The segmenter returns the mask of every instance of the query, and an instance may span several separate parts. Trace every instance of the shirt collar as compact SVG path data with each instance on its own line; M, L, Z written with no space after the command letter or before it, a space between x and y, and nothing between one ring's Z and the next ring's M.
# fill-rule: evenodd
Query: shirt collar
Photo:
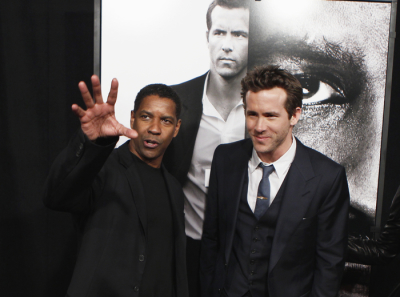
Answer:
M278 176L278 178L284 174L289 168L294 159L296 151L296 140L294 136L292 134L292 143L290 147L286 153L273 163L268 163L262 162L266 165L274 165L275 171ZM252 156L249 162L249 168L251 173L253 173L257 168L262 161L261 160L257 154L253 146Z

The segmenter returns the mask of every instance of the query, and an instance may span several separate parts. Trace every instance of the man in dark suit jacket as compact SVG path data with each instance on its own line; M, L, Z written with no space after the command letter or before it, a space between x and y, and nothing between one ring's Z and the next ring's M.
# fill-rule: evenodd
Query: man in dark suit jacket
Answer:
M179 131L180 100L178 96L170 87L158 84L146 86L137 95L134 109L131 114L131 129L126 128L117 122L114 115L114 105L116 101L118 82L114 78L107 102L103 103L99 79L93 75L92 80L95 104L83 81L79 85L83 98L87 108L86 112L75 104L71 107L81 120L81 129L55 161L48 178L44 201L46 205L52 209L71 212L76 216L82 235L78 258L67 295L72 297L87 296L99 297L104 296L157 296L188 297L186 270L183 201L183 192L177 180L168 173L161 163L166 148ZM114 150L119 135L124 135L132 139Z
M202 296L251 296L255 297L264 296L276 297L287 296L337 296L344 265L344 257L347 241L347 227L349 195L346 177L344 168L320 153L301 144L292 134L293 127L301 116L302 86L294 76L276 66L256 68L242 80L242 95L245 106L246 124L251 138L230 144L221 145L216 149L213 161L205 217L202 242L201 266Z
M199 77L172 87L179 95L182 100L182 125L179 135L175 138L166 152L164 159L165 166L179 181L183 187L185 195L185 217L187 240L187 256L190 297L197 297L200 290L198 282L199 272L200 243L202 232L205 201L212 158L215 148L220 144L239 140L245 137L244 115L240 95L240 82L247 70L248 52L248 39L249 17L248 1L242 0L213 0L207 11L207 39L210 56L210 71Z

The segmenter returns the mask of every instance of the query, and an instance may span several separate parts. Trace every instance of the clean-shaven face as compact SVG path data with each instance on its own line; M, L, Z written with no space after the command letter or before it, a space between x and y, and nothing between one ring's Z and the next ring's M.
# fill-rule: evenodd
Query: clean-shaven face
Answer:
M211 14L212 25L209 31L207 32L208 44L211 62L211 71L214 71L221 76L227 79L234 77L240 74L245 74L247 69L248 55L248 43L249 21L249 9L239 8L230 9L219 6L216 6L213 10Z
M131 127L138 132L138 137L130 141L130 150L142 160L149 165L156 168L160 167L163 155L164 155L165 151L172 140L177 134L179 130L181 121L176 118L176 106L173 100L166 98L161 98L157 95L151 95L144 98L136 112L132 111L131 116Z

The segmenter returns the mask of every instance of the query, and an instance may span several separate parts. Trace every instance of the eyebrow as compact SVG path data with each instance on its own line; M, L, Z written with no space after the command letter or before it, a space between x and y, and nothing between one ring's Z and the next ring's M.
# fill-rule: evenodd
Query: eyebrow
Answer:
M258 65L275 63L276 58L292 60L302 70L303 74L328 80L326 82L332 82L342 89L346 97L350 100L355 99L362 91L365 87L367 82L367 73L365 65L365 56L359 48L352 51L344 48L340 43L330 42L324 38L322 43L317 45L313 44L308 44L305 40L306 36L301 39L291 37L285 38L273 34L260 43L253 40L252 45L249 49L249 57L253 58L250 62L251 66Z
M261 114L263 116L278 116L279 114L279 112L274 111L270 111L261 113L251 110L246 110L246 114L253 115L259 115Z
M216 28L212 30L210 31L212 32L227 32L227 30L225 29Z
M140 113L140 114L145 113L151 115L153 115L153 113L149 111L145 110L141 110Z

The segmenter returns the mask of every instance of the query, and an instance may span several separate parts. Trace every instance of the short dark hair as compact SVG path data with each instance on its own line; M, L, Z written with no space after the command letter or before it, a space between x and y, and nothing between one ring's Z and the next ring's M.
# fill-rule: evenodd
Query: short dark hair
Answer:
M219 6L230 9L237 8L242 8L246 9L249 7L248 2L248 0L215 0L210 3L210 4L207 11L206 18L207 25L208 31L211 29L212 25L211 13L216 6Z
M241 82L242 89L241 94L245 108L246 106L246 95L248 91L250 91L255 93L264 90L268 90L277 87L284 89L287 95L287 99L285 103L285 108L289 115L289 118L295 114L297 107L302 107L303 92L301 84L297 78L285 70L280 68L280 66L272 65L269 66L255 67L252 71L248 72Z
M148 96L155 95L159 96L160 98L164 98L171 99L175 104L175 111L176 117L179 121L180 117L181 109L181 102L179 97L175 91L170 87L164 84L151 84L142 88L138 93L136 97L134 105L134 110L133 110L136 114L136 112L139 108L144 98Z

